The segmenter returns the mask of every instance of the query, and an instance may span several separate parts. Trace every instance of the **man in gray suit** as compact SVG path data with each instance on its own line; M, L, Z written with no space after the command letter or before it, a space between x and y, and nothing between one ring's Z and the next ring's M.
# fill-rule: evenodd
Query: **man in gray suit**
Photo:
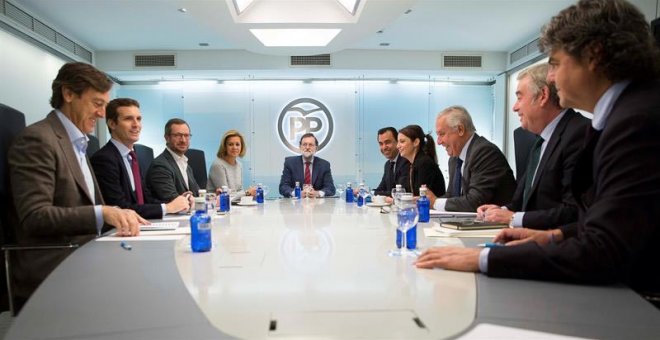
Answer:
M434 209L442 211L455 211L474 212L482 204L490 203L503 205L510 202L516 187L513 173L504 155L497 146L477 134L470 115L464 107L458 106L452 106L445 109L438 114L436 121L437 143L445 147L450 158L449 163L449 180L447 192L442 198L437 199L433 192L428 195Z
M133 211L104 205L97 182L86 155L87 134L93 132L98 118L104 118L112 82L105 74L90 65L82 63L68 63L62 67L52 85L52 97L50 101L53 109L46 118L27 127L17 138L9 150L8 157L11 185L16 211L12 211L12 223L17 243L22 246L75 244L81 245L100 235L105 224L116 227L119 235L128 236L139 234L139 223L149 223ZM41 250L18 251L12 256L14 267L13 272L17 305L21 305L53 269L70 254L73 248Z
M148 171L146 180L148 188L154 199L165 202L169 202L177 198L177 196L182 195L189 197L192 205L192 196L197 196L200 188L196 181L191 168L188 164L188 160L185 154L190 146L191 133L189 125L183 119L173 118L168 121L165 126L165 131L166 149L157 157L153 161Z

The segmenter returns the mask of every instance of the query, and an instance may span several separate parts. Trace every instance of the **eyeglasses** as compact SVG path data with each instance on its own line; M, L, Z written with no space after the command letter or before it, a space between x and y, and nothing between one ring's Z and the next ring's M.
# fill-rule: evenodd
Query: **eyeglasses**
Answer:
M188 139L192 137L192 134L174 133L175 134L170 134L171 137L179 139Z
M304 148L311 148L316 147L316 144L308 143L305 143L301 144L301 147Z

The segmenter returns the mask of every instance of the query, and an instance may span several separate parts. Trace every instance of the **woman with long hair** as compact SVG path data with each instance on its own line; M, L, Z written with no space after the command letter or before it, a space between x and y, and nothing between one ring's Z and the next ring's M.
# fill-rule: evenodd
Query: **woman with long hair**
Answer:
M425 135L422 128L418 125L409 125L399 130L397 147L399 154L410 162L409 188L405 188L407 192L412 192L414 196L419 196L419 189L421 185L426 185L437 197L445 194L445 185L444 178L437 164L437 157L433 138L427 134Z

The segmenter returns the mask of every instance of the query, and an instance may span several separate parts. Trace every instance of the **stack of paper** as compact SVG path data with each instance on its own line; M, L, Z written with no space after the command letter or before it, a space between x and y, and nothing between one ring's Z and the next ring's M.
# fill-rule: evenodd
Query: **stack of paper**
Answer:
M442 227L436 222L430 223L431 227L424 229L425 236L428 237L493 237L499 233L500 229L471 230L459 230L446 228Z

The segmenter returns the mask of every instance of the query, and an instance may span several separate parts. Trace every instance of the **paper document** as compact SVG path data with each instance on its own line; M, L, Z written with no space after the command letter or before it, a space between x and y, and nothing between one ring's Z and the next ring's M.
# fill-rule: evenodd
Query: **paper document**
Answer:
M180 222L176 222L172 221L174 222L154 222L148 225L141 225L140 227L140 231L157 231L172 230L176 230L179 226Z
M501 231L498 229L474 230L458 230L441 227L437 222L431 222L429 228L424 228L423 230L426 237L493 237Z
M433 217L476 217L476 212L457 212L443 211L432 209L430 211L430 216Z
M123 241L127 242L140 241L159 241L174 240L178 240L186 236L182 234L156 235L152 235L146 236L142 234L138 236L130 237L125 237L113 236L116 234L112 234L112 235L96 239L96 241Z
M525 340L529 339L546 340L554 340L569 339L573 340L578 339L585 339L585 338L569 336L544 332L498 325L483 323L484 324L479 324L469 331L458 338L459 340L476 339L490 339Z

